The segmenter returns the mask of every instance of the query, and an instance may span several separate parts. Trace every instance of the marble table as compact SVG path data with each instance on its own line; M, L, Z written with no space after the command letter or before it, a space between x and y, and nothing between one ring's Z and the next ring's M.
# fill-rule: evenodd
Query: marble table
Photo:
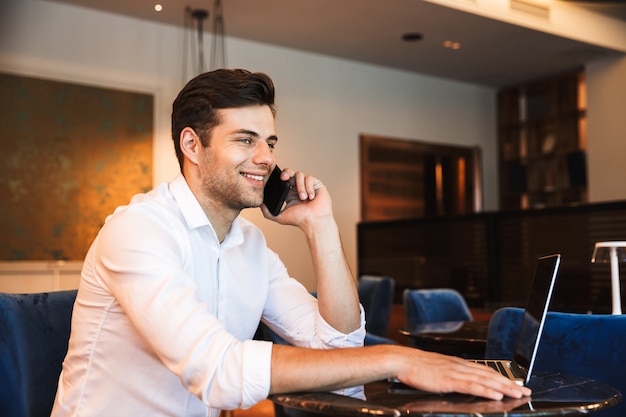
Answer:
M505 398L501 401L494 401L472 396L457 394L449 394L441 395L409 390L390 391L390 384L386 381L375 382L364 386L366 400L348 397L326 392L283 394L271 395L270 399L281 408L283 413L290 417L336 416L355 417L445 416L553 416L586 414L615 405L622 399L619 391L601 382L563 374L544 373L532 378L528 386L533 390L533 396L520 399Z

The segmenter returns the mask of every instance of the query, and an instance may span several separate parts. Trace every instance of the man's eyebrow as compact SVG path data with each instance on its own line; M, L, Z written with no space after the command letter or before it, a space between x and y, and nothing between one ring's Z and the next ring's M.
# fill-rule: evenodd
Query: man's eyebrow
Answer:
M245 129L239 129L235 131L232 133L237 134L242 134L255 137L260 139L260 137L259 133L251 130ZM275 135L271 135L266 139L269 140L278 141L278 137Z
M242 134L250 136L259 137L261 136L256 132L251 130L243 129L239 129L232 132L234 134Z

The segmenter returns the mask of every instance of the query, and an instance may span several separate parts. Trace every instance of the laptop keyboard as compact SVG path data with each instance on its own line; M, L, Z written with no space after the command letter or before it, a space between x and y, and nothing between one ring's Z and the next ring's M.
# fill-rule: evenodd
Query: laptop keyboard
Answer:
M512 362L493 361L485 360L476 360L475 362L485 365L489 366L497 372L501 373L503 375L507 376L507 372L506 369L509 369L514 376L514 377L524 379L526 375L524 370Z

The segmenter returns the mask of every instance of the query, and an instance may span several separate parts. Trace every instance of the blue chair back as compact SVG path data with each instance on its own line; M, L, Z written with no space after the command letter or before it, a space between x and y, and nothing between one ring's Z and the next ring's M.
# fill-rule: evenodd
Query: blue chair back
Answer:
M365 311L366 323L365 327L368 334L383 337L387 337L389 328L395 285L395 279L385 276L379 276L363 275L358 280L357 286L359 299Z
M604 382L626 394L626 362L623 355L623 350L626 343L626 315L594 315L554 312L548 312L536 360L535 370L560 372L593 379ZM495 311L490 321L487 338L486 357L493 359L512 358L524 311L520 308L506 307ZM622 402L616 406L592 414L598 417L614 417L626 415L626 402Z
M365 312L366 322L366 334L364 342L365 346L381 344L398 344L392 339L387 338L392 306L395 283L394 279L389 277L369 276L363 276L358 279L357 287L359 298ZM254 338L271 341L274 343L288 345L289 343L266 325L261 322ZM310 292L313 296L317 297L317 292Z
M77 294L76 290L33 294L16 294L0 293L0 415L14 417L49 417L52 409L63 361L67 352L73 305Z
M417 324L422 324L451 321L472 321L473 317L467 304L463 296L457 290L446 288L438 289L406 289L403 293L403 298L406 324L408 329L414 328Z

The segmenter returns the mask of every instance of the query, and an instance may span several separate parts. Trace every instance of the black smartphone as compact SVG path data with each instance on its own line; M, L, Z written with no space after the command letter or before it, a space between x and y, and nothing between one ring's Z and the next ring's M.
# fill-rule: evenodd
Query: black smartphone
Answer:
M280 212L287 196L288 191L291 187L288 181L284 181L279 178L282 171L278 166L275 166L264 188L264 198L263 202L267 207L273 216L277 216Z

